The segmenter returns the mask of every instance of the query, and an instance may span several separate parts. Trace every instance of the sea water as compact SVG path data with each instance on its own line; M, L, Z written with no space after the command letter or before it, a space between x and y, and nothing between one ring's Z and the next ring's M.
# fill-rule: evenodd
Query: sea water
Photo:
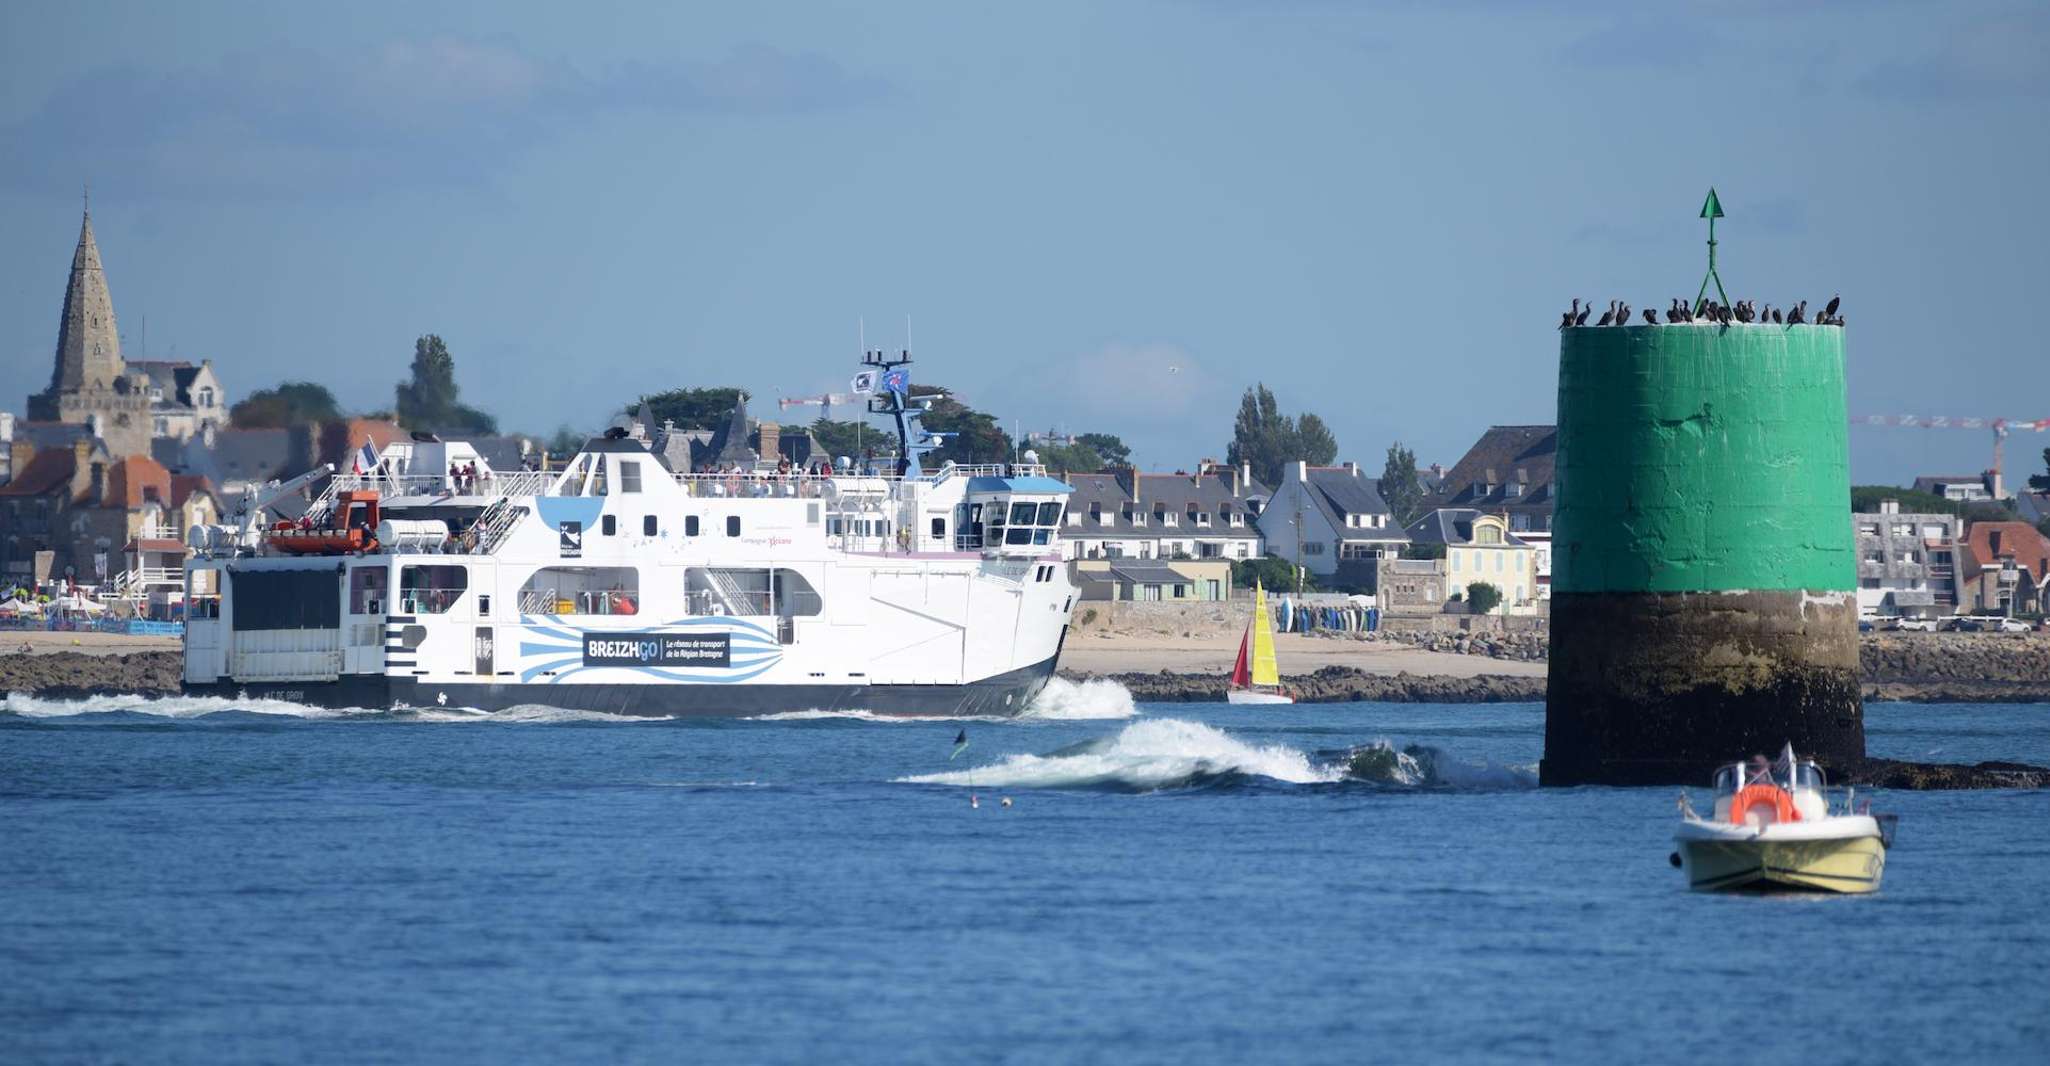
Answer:
M1678 789L1534 788L1543 724L1539 705L1138 705L1113 686L1061 685L1020 721L903 721L810 713L731 721L642 721L532 707L505 712L341 713L263 702L8 699L0 713L0 1061L344 1062L647 1061L1059 1062L1702 1061L1706 1062L2050 1061L2050 791L1874 793L1875 806L1903 815L1882 892L1870 898L1692 895L1668 863ZM2050 706L1871 705L1872 752L1913 759L2050 761Z

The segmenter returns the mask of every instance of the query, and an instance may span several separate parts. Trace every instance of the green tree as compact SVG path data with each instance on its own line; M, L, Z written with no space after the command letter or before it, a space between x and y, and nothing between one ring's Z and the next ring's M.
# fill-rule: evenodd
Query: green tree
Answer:
M1336 441L1321 419L1313 414L1292 417L1282 412L1272 392L1262 383L1246 390L1234 422L1233 439L1227 450L1227 461L1235 465L1250 463L1254 476L1269 486L1278 485L1282 480L1286 464L1300 460L1315 465L1328 465L1337 454Z
M834 421L821 417L810 425L810 432L822 450L836 461L840 458L858 459L866 449L889 444L889 435L862 421Z
M2039 532L2047 538L2050 538L2050 516L2046 516L2037 523L2036 527Z
M1864 485L1851 487L1851 510L1860 513L1877 513L1881 502L1889 499L1898 501L1903 512L1929 514L1960 514L1963 509L1961 503L1930 493L1884 485Z
M477 409L459 403L459 388L454 379L455 361L439 335L428 334L417 339L414 358L410 368L410 380L399 383L396 388L396 410L400 424L408 428L462 434L491 434L496 432L496 419Z
M993 415L975 410L949 396L943 396L934 402L919 423L928 432L949 434L944 445L926 456L925 462L929 469L951 461L964 465L1008 462L1012 457L1012 443ZM946 391L936 386L913 389L914 395L922 396Z
M1297 570L1286 559L1270 555L1262 558L1239 560L1232 564L1232 579L1235 587L1250 590L1257 582L1270 591L1294 591ZM1313 575L1306 572L1303 576L1303 590L1315 590Z
M316 383L301 381L288 381L270 389L258 390L233 406L230 411L230 423L237 428L287 428L308 423L338 420L343 416L334 397L328 389Z
M1384 467L1378 483L1378 489L1397 523L1406 527L1422 514L1424 493L1417 471L1414 453L1398 441L1389 446Z
M589 435L576 430L566 424L559 426L546 442L545 449L549 455L560 458L570 456L579 450Z
M1401 552L1401 558L1416 560L1446 559L1447 549L1446 544L1435 542L1412 542L1404 547Z
M2043 451L2042 456L2046 470L2046 474L2029 476L2028 483L2030 488L2040 491L2050 491L2050 447L2046 447Z
M705 387L701 388L679 388L653 394L644 394L622 406L631 413L645 405L650 419L649 430L659 429L665 421L673 422L675 429L686 431L715 431L726 426L743 391L733 387Z
M1094 473L1103 469L1106 465L1103 459L1095 450L1078 439L1076 443L1068 445L1020 442L1021 450L1030 449L1038 454L1043 465L1055 473Z
M1477 615L1485 615L1490 613L1500 604L1502 597L1500 589L1487 581L1470 583L1466 591L1466 598L1470 612Z
M1129 447L1116 435L1099 433L1083 433L1076 438L1076 444L1088 447L1100 459L1103 466L1110 467L1128 467L1132 461Z

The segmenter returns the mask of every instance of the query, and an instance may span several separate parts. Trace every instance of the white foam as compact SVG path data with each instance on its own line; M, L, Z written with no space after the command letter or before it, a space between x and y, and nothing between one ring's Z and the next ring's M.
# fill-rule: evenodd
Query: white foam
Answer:
M1073 720L1133 718L1138 714L1132 695L1122 684L1110 679L1090 679L1079 684L1060 677L1052 677L1022 715L1028 718Z
M51 700L17 692L8 694L0 704L0 711L32 718L53 718L117 712L128 712L173 719L189 719L222 712L235 711L311 719L329 719L384 712L360 708L329 708L273 699L232 699L220 697L117 695L100 695L74 700Z
M1145 789L1173 787L1209 777L1235 773L1300 784L1327 782L1340 778L1342 767L1315 767L1303 752L1283 746L1253 746L1208 725L1177 719L1146 719L1127 726L1114 737L1049 756L1025 754L1007 756L996 764L897 779L902 782L985 788L1082 788L1106 786Z
M193 719L224 712L240 712L313 720L327 720L387 716L398 720L432 723L497 722L528 724L547 724L567 722L632 722L669 720L663 717L642 717L532 705L518 705L493 713L465 707L430 707L391 711L369 708L331 708L273 699L177 696L105 695L76 700L51 700L13 692L0 702L0 712L31 718L58 718L121 712L129 712L167 719Z

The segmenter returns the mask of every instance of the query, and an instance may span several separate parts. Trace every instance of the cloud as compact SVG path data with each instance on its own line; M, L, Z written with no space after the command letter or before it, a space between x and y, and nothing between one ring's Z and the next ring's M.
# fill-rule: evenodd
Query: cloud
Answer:
M1971 102L2004 97L2039 97L2050 93L2050 63L2043 58L2050 53L2050 15L2028 13L1952 27L1941 35L1932 35L1929 51L1916 55L1902 55L1880 62L1852 84L1857 91L1880 100L1913 103Z
M674 113L771 115L805 113L866 103L887 96L890 86L878 79L849 72L828 57L749 44L712 61L622 65L591 73L495 39L435 38L391 41L377 48L334 56L288 50L232 55L209 67L154 70L130 64L93 70L57 90L22 120L0 127L0 182L39 191L71 190L87 179L103 186L131 186L135 195L321 197L387 187L482 183L536 146L605 115L640 110Z

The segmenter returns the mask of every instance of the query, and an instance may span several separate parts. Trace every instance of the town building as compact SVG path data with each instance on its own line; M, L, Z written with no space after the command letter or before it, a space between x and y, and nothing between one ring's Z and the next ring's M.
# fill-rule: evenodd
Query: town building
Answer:
M1437 489L1422 501L1425 509L1467 508L1506 516L1512 533L1550 531L1555 499L1554 476L1557 442L1555 425L1499 425L1490 427L1457 463L1444 472Z
M50 384L44 391L28 397L28 420L88 426L113 457L149 456L154 438L183 439L210 425L226 425L227 396L209 361L196 366L181 362L125 362L115 312L88 210L84 216L67 284Z
M1063 519L1062 551L1069 560L1236 560L1260 558L1264 544L1258 517L1270 493L1251 477L1250 469L1205 461L1194 473L1141 473L1128 468L1100 473L1066 475L1065 480L1073 487Z
M1877 513L1863 512L1852 515L1856 541L1859 609L1862 617L1930 618L1955 613L1959 600L1957 576L1957 517L1949 514L1900 513L1898 500L1881 500Z
M1415 545L1442 545L1444 549L1444 598L1468 599L1471 585L1482 582L1490 583L1500 592L1502 613L1517 615L1539 614L1543 601L1538 592L1535 548L1511 530L1509 517L1468 508L1440 508L1427 513L1407 528L1408 537Z
M79 437L67 448L46 448L28 455L21 441L14 446L14 477L0 489L0 571L7 580L38 584L67 578L84 585L109 586L120 595L141 580L160 585L176 583L175 569L183 564L185 532L195 526L219 521L222 503L206 478L175 476L148 456L119 456L95 438ZM129 574L138 567L150 567L148 575Z
M1283 481L1259 516L1259 526L1269 552L1315 575L1318 585L1326 589L1374 594L1377 588L1379 559L1400 554L1408 540L1378 490L1376 480L1363 475L1356 462L1334 467L1313 467L1299 461L1285 466Z
M2004 494L2000 476L1991 470L1980 474L1918 476L1912 486L1914 491L1932 494L1948 500L1963 502L1989 501L2002 498Z
M2017 513L2021 519L2039 527L2046 519L2050 519L2050 491L2030 491L2017 493L2015 500Z
M1417 559L1385 556L1378 560L1377 604L1383 612L1393 615L1414 615L1443 613L1449 600L1446 578L1447 559L1441 558Z
M1959 551L1960 613L2009 615L2038 613L2044 610L2046 584L2050 584L2050 541L2028 523L2016 521L1973 522Z
M1200 559L1182 558L1160 559L1113 558L1078 559L1069 564L1081 599L1146 602L1213 601L1228 599L1233 591L1230 561L1219 558Z

